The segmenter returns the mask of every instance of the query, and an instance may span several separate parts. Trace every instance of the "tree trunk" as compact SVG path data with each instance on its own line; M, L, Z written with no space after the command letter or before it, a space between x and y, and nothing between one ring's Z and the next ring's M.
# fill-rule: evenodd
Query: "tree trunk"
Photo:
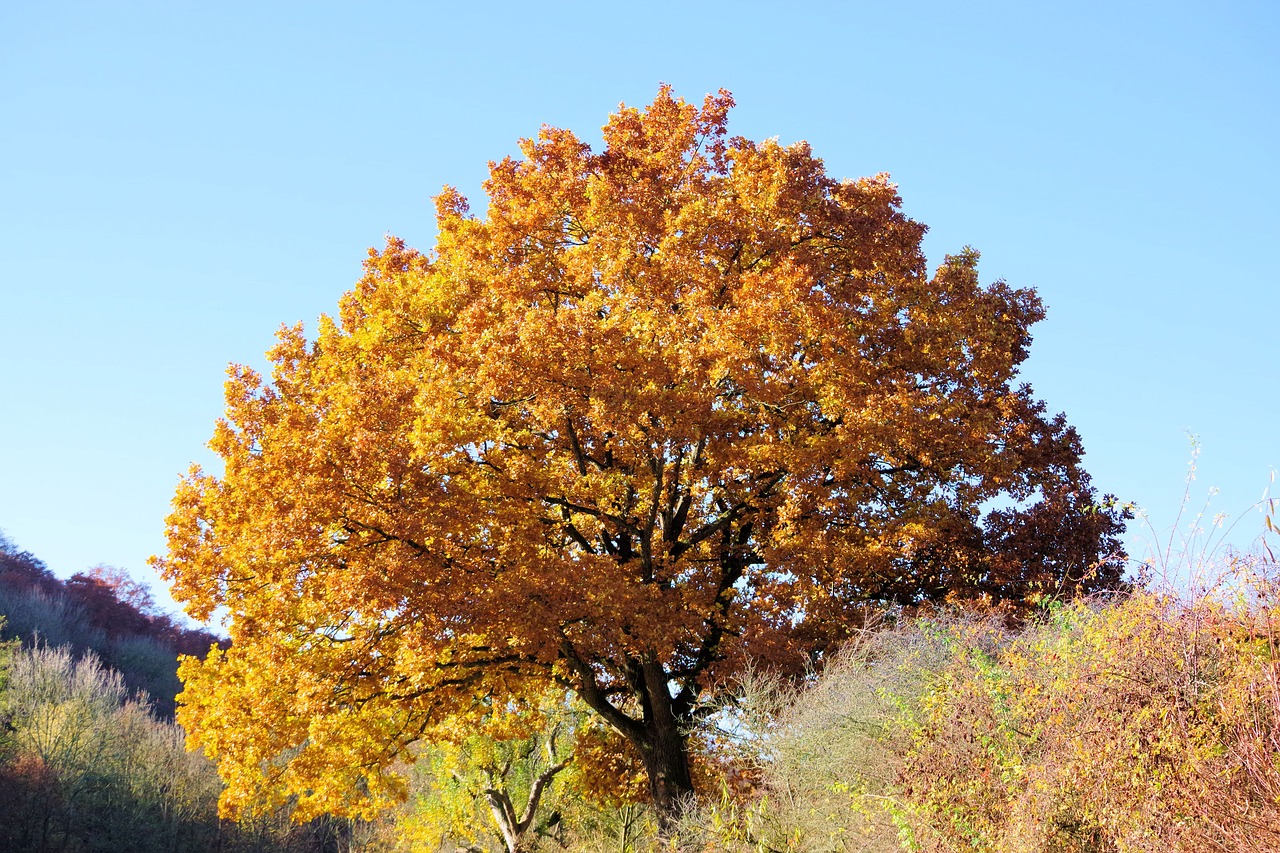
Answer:
M659 720L650 720L646 730L646 742L638 744L649 781L651 799L655 808L660 832L665 836L675 827L694 794L689 763L688 739L680 730L675 720L670 720L668 725L661 725Z
M570 759L565 759L542 772L533 782L523 814L518 817L505 784L505 769L501 780L490 776L490 787L484 791L494 819L507 847L508 853L525 853L533 845L529 835L535 824L535 818L541 797L556 775L568 766ZM555 754L554 747L549 747L549 752L554 760Z
M623 667L625 680L641 711L639 717L623 712L600 687L593 669L576 652L568 638L562 641L562 656L578 674L580 681L573 686L585 703L628 740L639 751L649 782L650 793L661 835L668 836L694 797L689 758L688 727L693 718L689 693L682 689L674 698L670 689L670 678L655 653L627 658Z
M675 699L671 694L669 679L664 667L657 660L656 655L648 655L633 672L634 682L640 689L643 714L640 738L636 739L649 780L651 797L656 813L660 832L664 837L673 830L694 796L689 763L688 727L691 710L684 701Z

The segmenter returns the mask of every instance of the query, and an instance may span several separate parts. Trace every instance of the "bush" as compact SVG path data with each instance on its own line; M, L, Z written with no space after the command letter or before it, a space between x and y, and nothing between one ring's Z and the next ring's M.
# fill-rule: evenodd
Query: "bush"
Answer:
M1082 602L1052 607L1048 620L984 647L980 636L960 636L954 653L927 696L903 777L904 788L930 817L949 847L993 851L1259 851L1280 849L1280 665L1274 585L1256 563L1238 563L1219 586L1189 598L1143 590L1112 603Z
M132 698L120 674L104 668L94 656L76 657L70 649L41 646L20 651L14 656L7 696L15 738L15 757L6 768L11 819L1 831L12 850L78 849L151 851L205 849L217 840L218 823L214 805L220 784L204 757L185 752L181 730L152 718L147 707Z
M183 687L177 675L178 662L175 651L161 642L147 636L125 636L111 642L104 652L111 666L121 673L129 690L136 694L144 694L156 716L166 720L173 720L175 708L175 697Z
M984 851L1008 853L1119 853L1186 851L1258 852L1280 850L1280 600L1273 562L1235 558L1213 587L1189 594L1143 589L1112 598L1049 604L1038 619L1011 628L998 614L958 613L919 617L863 634L803 690L789 690L759 675L746 681L739 705L721 721L723 746L758 784L746 797L727 786L686 821L685 840L691 849L738 851Z
M5 618L3 637L21 640L28 645L38 643L53 647L69 646L78 652L101 648L106 644L106 633L89 622L83 610L69 602L63 595L40 588L16 586L0 583L0 612Z
M968 619L940 618L889 623L861 631L810 683L797 689L765 674L754 673L742 680L737 702L719 718L721 750L730 752L738 771L727 778L716 801L693 811L683 830L688 841L701 849L745 851L889 851L918 846L920 833L928 831L898 785L913 722L932 681L950 657L952 635L971 624ZM754 790L733 784L740 778L755 782Z

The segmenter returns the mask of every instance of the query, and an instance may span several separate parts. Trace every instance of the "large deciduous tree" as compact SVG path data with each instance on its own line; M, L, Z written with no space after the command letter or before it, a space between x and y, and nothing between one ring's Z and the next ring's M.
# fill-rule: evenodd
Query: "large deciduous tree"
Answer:
M168 524L168 555L156 562L195 616L227 611L232 647L184 664L181 721L221 766L230 809L263 795L296 796L301 813L363 810L400 791L391 763L433 719L466 711L479 695L523 694L554 681L572 689L639 752L659 814L669 818L691 790L688 730L702 699L749 662L795 670L813 662L871 605L1096 589L1117 583L1119 512L1096 508L1075 430L1046 412L1017 374L1043 307L1032 290L979 284L973 250L949 257L930 277L920 246L925 227L907 217L887 176L834 181L806 146L726 137L727 92L708 97L700 110L664 89L646 110L621 108L604 127L604 151L595 153L568 130L548 128L521 144L524 157L491 164L483 217L451 188L439 195L437 247L422 254L394 239L367 260L366 274L309 342L300 327L281 330L271 381L234 367L212 447L225 463L221 475L193 470L180 486Z

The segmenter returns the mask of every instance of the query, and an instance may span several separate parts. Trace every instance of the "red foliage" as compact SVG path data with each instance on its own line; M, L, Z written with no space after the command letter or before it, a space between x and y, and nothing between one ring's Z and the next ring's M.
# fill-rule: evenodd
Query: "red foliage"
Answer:
M0 547L0 582L16 590L40 591L52 595L57 595L62 591L61 584L43 562L28 552L12 550Z
M144 585L134 580L122 569L101 565L71 577L63 585L64 593L70 601L84 609L90 622L114 638L128 635L146 637L171 648L177 653L204 657L212 644L225 642L208 630L183 628L172 617L156 609L150 590Z
M69 601L83 609L89 622L114 638L124 635L150 635L151 617L118 595L119 587L103 576L95 576L92 569L90 573L76 573L64 583L64 594Z
M51 818L63 813L66 805L56 772L42 758L32 753L21 753L14 760L0 764L0 814L5 816L0 822L0 845L7 849L36 849L39 844L46 840Z
M129 636L146 637L172 649L177 653L204 657L211 645L227 643L209 630L184 628L173 617L158 610L148 587L130 577L125 570L107 565L99 565L73 575L65 581L59 580L40 559L26 551L19 551L6 540L0 537L0 584L15 592L39 593L52 597L59 597L83 611L89 624L100 629L113 639Z

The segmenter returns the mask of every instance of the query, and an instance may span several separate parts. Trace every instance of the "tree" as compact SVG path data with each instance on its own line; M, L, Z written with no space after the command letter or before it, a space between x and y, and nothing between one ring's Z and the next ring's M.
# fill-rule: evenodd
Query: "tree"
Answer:
M0 585L13 589L37 591L49 594L55 594L61 590L61 584L44 562L27 551L21 550L0 529Z
M563 835L563 818L553 786L572 762L575 739L583 720L582 710L567 702L563 691L553 691L531 707L506 700L484 703L470 719L450 721L432 730L415 759L414 775L420 787L413 806L403 814L396 828L396 836L414 846L440 847L446 838L475 853L500 847L508 853L528 853L540 837Z
M551 681L571 689L639 752L661 820L667 824L692 790L688 732L703 699L748 663L797 672L819 660L872 606L952 597L1020 600L1036 592L1085 591L1117 583L1121 564L1106 560L1123 519L1094 502L1077 433L1015 381L1043 307L1032 290L978 283L976 252L966 249L928 275L920 245L926 227L906 217L888 176L836 181L807 147L726 137L729 93L708 97L700 110L663 89L646 110L622 108L608 120L600 154L566 130L546 128L514 158L491 164L484 217L448 187L439 195L436 250L425 255L394 239L367 259L365 275L310 343L300 326L281 329L270 382L246 367L231 368L226 413L210 443L225 465L220 475L194 468L177 489L161 570L194 616L228 612L231 649L183 665L182 723L221 766L231 811L260 797L296 796L301 816L325 810L360 812L404 791L390 765L431 722L466 709L475 695L533 695ZM1016 534L1028 512L1039 529L1071 529L1072 554ZM984 529L980 510L999 507Z
M82 608L88 621L101 628L112 638L125 635L144 635L149 633L154 603L146 586L132 580L124 570L113 567L98 565L88 571L74 574L64 584L65 594L72 604Z

